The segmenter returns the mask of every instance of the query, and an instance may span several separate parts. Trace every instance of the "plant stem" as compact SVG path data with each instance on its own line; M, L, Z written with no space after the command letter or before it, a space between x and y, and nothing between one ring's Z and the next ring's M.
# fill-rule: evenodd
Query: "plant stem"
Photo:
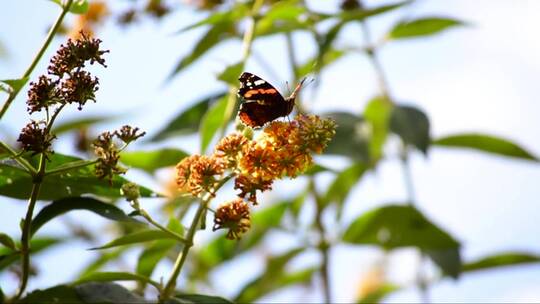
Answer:
M402 169L404 176L404 180L407 193L408 203L410 206L414 206L416 202L416 199L413 181L412 174L409 161L409 153L408 148L406 143L402 143L401 159ZM424 251L420 251L420 259L419 264L416 275L416 283L420 291L421 303L428 303L430 302L428 286L427 280L424 275L422 264L428 257Z
M372 44L371 34L368 26L366 21L362 21L361 24L364 37L364 41L367 46L366 52L369 58L369 60L373 67L377 76L380 89L383 96L385 96L390 102L392 99L390 93L388 82L387 78L381 63L380 63L376 46Z
M161 225L151 218L151 216L143 209L139 209L140 214L150 223L159 229L166 233L170 235L180 242L186 244L187 240L182 236L175 232Z
M194 216L187 234L182 251L178 256L175 262L171 276L167 282L162 292L160 293L159 298L160 302L164 301L170 298L176 287L176 283L186 259L190 249L193 245L194 237L203 214L211 200L215 195L211 194L216 192L229 180L234 177L234 173L223 178L215 187L212 193L208 193L204 199L200 203Z
M71 163L69 163L65 165L59 166L46 172L45 175L46 176L58 174L76 169L83 168L97 163L99 161L97 160L82 160L80 161L75 161Z
M46 166L46 156L44 152L40 156L39 166L38 171L34 178L30 199L29 199L27 212L25 217L22 231L21 244L22 266L22 275L20 288L14 299L19 299L24 292L27 286L30 269L30 249L31 227L34 209L36 204L43 179Z
M12 159L13 159L27 170L28 173L34 177L37 172L37 170L25 159L18 153L16 152L8 145L1 141L0 142L0 146L1 148L9 153Z
M381 93L390 103L395 104L390 93L388 82L382 66L378 58L377 47L372 44L370 31L366 22L362 20L361 24L364 37L364 43L368 45L367 52L368 57L378 77ZM401 155L401 161L407 195L407 200L409 205L414 206L416 199L411 171L408 159L408 154L409 152L405 143L403 143L403 149ZM416 283L419 289L421 301L424 303L430 303L428 285L424 276L422 263L427 257L425 253L420 250L420 262L416 276Z
M322 221L322 216L324 209L324 202L318 193L316 189L315 179L311 176L309 184L309 189L313 196L315 200L316 206L315 225L319 234L320 241L319 242L318 249L320 253L322 258L321 267L321 275L323 291L324 301L326 303L331 303L332 298L331 293L329 266L331 244L326 240L326 230Z
M33 183L27 211L24 221L22 232L21 241L22 267L22 272L21 285L15 299L19 299L24 292L27 286L30 269L30 252L31 226L33 217L33 213L39 194L40 189L45 175L47 161L47 157L46 155L48 151L41 152L37 173L33 177ZM44 134L49 135L53 124L56 118L65 105L64 104L57 108L48 122ZM71 2L70 0L69 2L68 9Z
M300 76L298 73L298 62L296 56L294 52L295 48L294 41L291 33L286 33L286 42L289 61L290 66L293 77L293 86L297 84L300 78ZM301 102L297 101L295 103L298 113L302 114L306 113L305 108ZM299 98L296 99L299 100Z
M244 33L242 47L242 57L241 62L243 66L250 56L253 42L257 16L259 13L260 9L264 3L264 0L256 0L253 5L248 22L246 30ZM236 105L237 99L236 94L239 87L231 85L229 88L227 105L224 114L224 118L223 123L221 127L220 138L223 138L225 134L227 125L231 119L234 110ZM205 153L202 150L201 153Z
M68 0L54 24L51 28L43 44L31 63L21 78L22 79L29 77L40 60L43 55L50 44L56 33L60 27L65 16L69 10L73 0ZM0 110L0 121L20 91L20 90L15 90L9 94L8 98Z

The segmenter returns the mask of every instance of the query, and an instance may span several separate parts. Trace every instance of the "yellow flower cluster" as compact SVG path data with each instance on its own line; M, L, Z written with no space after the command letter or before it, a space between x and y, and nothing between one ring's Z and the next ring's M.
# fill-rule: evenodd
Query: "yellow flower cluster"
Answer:
M305 172L313 162L312 153L321 153L335 133L335 123L329 119L323 119L315 115L300 115L290 122L275 121L268 124L257 138L250 140L241 134L235 133L223 138L216 146L213 155L209 156L193 155L182 160L177 166L177 176L176 181L179 188L196 196L200 196L206 192L214 196L215 187L223 173L228 170L235 176L234 188L239 190L238 199L222 206L216 213L215 220L215 229L226 227L230 229L228 237L238 238L248 228L249 216L243 216L243 228L234 230L230 224L224 225L239 217L231 215L232 210L246 209L249 215L248 205L238 205L246 199L254 205L258 205L257 196L257 191L263 192L271 189L273 181L287 176L293 178Z

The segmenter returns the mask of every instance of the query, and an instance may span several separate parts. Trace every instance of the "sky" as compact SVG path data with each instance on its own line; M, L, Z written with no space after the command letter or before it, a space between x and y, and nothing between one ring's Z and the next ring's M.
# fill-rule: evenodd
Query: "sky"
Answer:
M371 19L369 25L375 38L382 36L397 19L425 16L447 16L465 20L468 25L430 38L389 43L381 50L380 57L393 95L401 102L420 107L430 116L433 138L461 132L479 132L498 135L515 141L536 155L540 155L538 85L540 73L540 20L536 17L540 7L539 1L465 1L427 1L423 0L399 11ZM464 260L470 260L497 252L519 250L540 254L540 231L538 206L540 171L537 164L482 154L471 151L433 148L427 157L415 154L412 158L413 177L419 210L462 241ZM187 9L176 12L161 22L149 20L127 29L106 26L98 35L112 52L106 56L108 69L91 68L100 79L99 102L85 107L84 115L129 113L119 121L99 126L106 130L127 123L138 126L152 134L198 97L225 88L214 77L227 65L240 57L240 42L231 42L212 52L203 60L168 82L166 78L179 58L189 52L191 44L200 36L201 30L175 36L176 30L204 16ZM15 78L22 74L58 13L58 8L48 0L6 1L0 11L0 42L8 53L0 59L0 79ZM430 291L432 300L448 302L540 302L540 264L462 276L459 281L445 280L433 286ZM366 58L360 55L351 55L342 59L319 76L321 85L317 92L306 90L305 98L311 110L319 113L338 110L361 112L369 98L377 94L376 77ZM346 222L350 222L362 212L383 204L404 202L406 195L398 159L391 157L373 172L369 173L350 194L345 211ZM349 301L353 299L360 280L382 255L378 249L340 245L332 253L332 285L336 301ZM45 265L42 275L31 282L30 289L68 281L92 256L79 241L66 247L59 247L39 257ZM273 62L275 73L267 71L253 61L247 67L282 89L290 76L286 68L286 51L282 38L266 38L254 44L254 51ZM418 259L412 250L401 250L390 255L389 277L396 282L406 283L412 280ZM0 204L0 231L17 236L18 221L24 214L24 203L4 198ZM0 139L13 139L26 119L23 93L0 124ZM228 274L241 267L247 271L239 280L247 280L261 268L253 265L255 256L237 262L219 273ZM276 301L299 298L317 301L321 295L294 289L279 295L273 295L265 300ZM337 43L342 46L362 46L360 29L351 26L341 35ZM390 295L388 302L418 301L418 292L412 288ZM314 50L306 35L293 36L302 47L297 50L298 58L307 58ZM168 141L162 145L175 146L196 153L197 140L185 141ZM332 8L333 1L313 0L310 5L322 10ZM225 294L234 294L236 284L220 280ZM57 222L42 231L62 234L63 225ZM8 290L16 287L9 276L1 275L0 280ZM157 183L144 176L129 175L150 186L159 187ZM46 58L36 68L33 79L45 71L47 63ZM102 226L104 222L82 212L91 225ZM49 58L63 39L56 39L44 57ZM79 117L76 110L71 110L63 119ZM72 149L66 144L59 147L66 153ZM65 267L65 261L74 261L72 267ZM368 1L373 6L381 1ZM269 198L280 196L274 193Z

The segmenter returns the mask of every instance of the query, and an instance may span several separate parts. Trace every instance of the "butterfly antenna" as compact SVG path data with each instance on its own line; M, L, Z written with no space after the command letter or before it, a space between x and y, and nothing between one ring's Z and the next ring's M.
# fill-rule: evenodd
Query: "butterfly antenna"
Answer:
M290 96L291 92L290 86L288 81L286 81L287 92Z

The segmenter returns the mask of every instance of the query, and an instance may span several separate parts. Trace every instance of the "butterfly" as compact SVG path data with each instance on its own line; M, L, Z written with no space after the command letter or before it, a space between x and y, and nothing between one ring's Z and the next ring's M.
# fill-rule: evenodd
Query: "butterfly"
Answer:
M248 72L244 72L239 76L240 86L238 93L244 100L240 108L238 116L243 123L252 128L259 128L269 122L281 117L289 115L294 107L295 99L303 84L305 79L300 82L289 97L285 98L270 84L266 81L258 76Z

